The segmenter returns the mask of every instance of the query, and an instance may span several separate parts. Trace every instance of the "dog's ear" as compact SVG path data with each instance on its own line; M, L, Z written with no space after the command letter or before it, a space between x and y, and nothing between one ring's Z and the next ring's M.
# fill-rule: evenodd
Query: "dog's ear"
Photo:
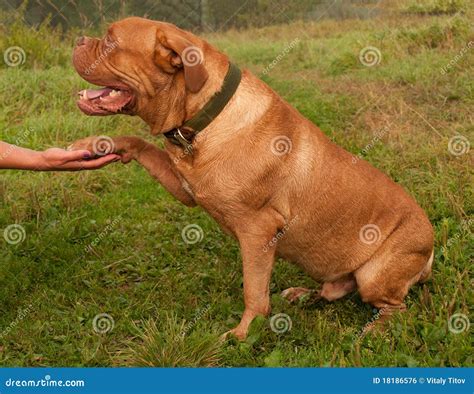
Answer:
M157 36L157 45L155 57L155 61L168 72L174 72L178 69L184 69L185 84L187 89L194 93L198 92L207 80L209 75L204 65L204 58L203 51L186 38L183 33L177 31L165 32L158 29Z

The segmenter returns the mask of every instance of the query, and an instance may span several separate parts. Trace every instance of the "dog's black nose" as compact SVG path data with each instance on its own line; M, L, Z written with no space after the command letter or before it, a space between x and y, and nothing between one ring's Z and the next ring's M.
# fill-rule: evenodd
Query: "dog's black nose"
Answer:
M86 41L86 37L84 36L79 37L76 41L76 45L78 46L85 45Z

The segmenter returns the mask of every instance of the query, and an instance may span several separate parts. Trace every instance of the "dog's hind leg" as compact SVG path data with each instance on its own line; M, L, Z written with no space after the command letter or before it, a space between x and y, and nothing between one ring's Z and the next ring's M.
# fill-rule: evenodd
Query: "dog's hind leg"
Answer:
M379 317L373 326L372 324L370 328L371 329L377 326L382 326L394 313L407 310L404 300L411 286L421 280L426 279L431 269L430 262L432 258L428 259L426 253L410 253L406 254L396 253L392 253L392 249L386 249L376 255L354 273L360 295L363 301L372 305L379 309Z
M316 291L311 289L300 287L291 287L281 292L281 296L287 300L291 303L311 297Z
M294 287L285 290L280 294L290 302L294 302L307 297L310 300L315 301L320 299L324 299L328 301L333 301L341 298L357 289L356 280L352 274L348 274L334 281L324 283L320 291L313 290L299 287Z
M355 278L352 274L349 274L335 281L331 282L325 282L320 292L320 296L328 301L333 301L339 299L352 292L356 290L357 286Z

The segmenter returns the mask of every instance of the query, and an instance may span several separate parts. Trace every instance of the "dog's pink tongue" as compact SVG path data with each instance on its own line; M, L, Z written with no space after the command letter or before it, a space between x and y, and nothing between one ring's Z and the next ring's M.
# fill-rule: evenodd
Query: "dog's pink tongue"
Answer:
M87 97L89 100L94 99L99 97L104 96L110 93L113 89L107 88L104 88L100 89L88 89L81 91L86 93Z

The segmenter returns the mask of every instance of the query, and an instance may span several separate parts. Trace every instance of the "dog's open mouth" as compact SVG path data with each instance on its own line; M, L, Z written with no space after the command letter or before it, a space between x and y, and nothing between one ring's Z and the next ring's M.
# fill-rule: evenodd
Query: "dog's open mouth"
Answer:
M115 87L105 87L100 89L86 89L79 92L80 99L77 102L78 107L87 115L107 115L123 113L128 113L129 107L133 99L133 95L129 90Z

